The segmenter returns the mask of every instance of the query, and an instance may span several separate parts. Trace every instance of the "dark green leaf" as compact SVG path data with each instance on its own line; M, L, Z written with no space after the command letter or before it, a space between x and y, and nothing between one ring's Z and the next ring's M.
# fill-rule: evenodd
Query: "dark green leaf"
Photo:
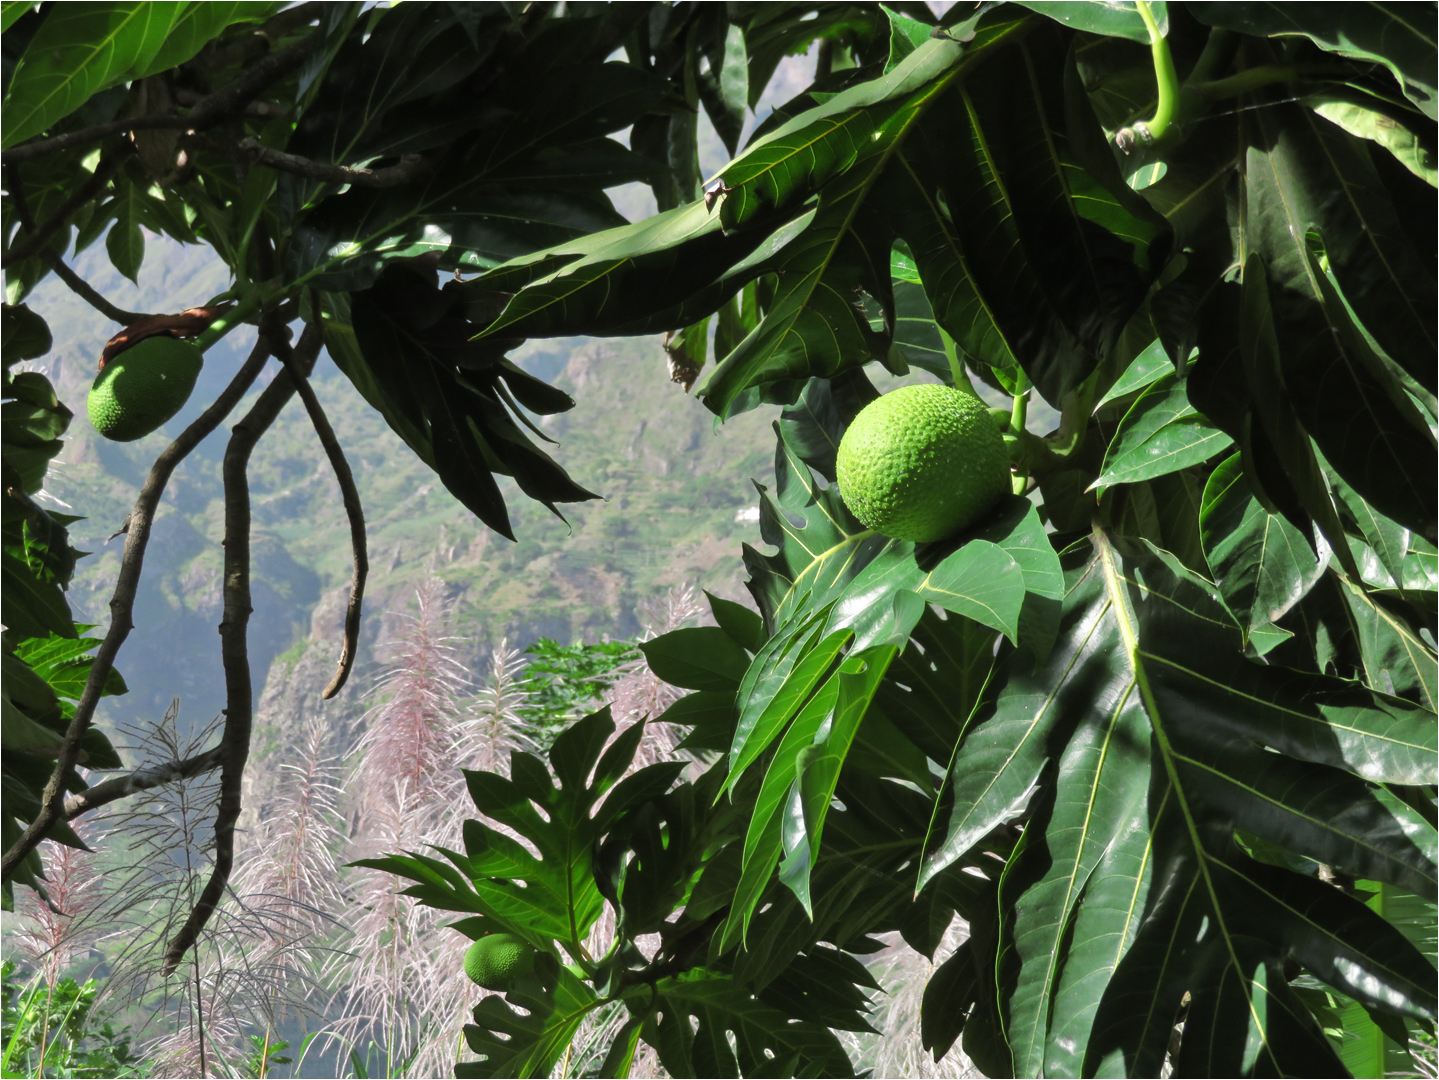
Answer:
M706 590L705 594L710 604L712 613L718 625L737 643L750 652L757 652L763 645L766 637L762 618L755 612L741 605L714 595Z
M687 689L706 691L732 691L737 688L750 662L745 649L720 627L698 627L677 630L638 645L651 670L666 683Z
M558 965L547 980L535 975L526 977L519 987L505 995L485 995L474 1009L474 1023L463 1027L467 1046L480 1060L455 1065L456 1077L515 1078L547 1076L570 1045L572 1039L585 1017L601 1003L589 986L566 969Z
M1022 2L1023 6L1047 16L1071 28L1097 34L1127 39L1146 45L1150 44L1150 36L1145 22L1137 10L1138 4L1131 2L1097 4L1059 0L1037 0L1037 2ZM1161 35L1168 34L1168 17L1166 4L1161 1L1148 4Z
M7 368L12 364L21 360L35 359L49 352L52 345L52 336L44 319L25 305L12 306L7 304L3 306L3 337L4 363Z
M644 1039L656 1048L665 1071L674 1076L758 1076L772 1070L789 1075L850 1075L852 1068L837 1038L824 1025L793 1021L787 1013L759 1001L739 983L701 968L659 985L659 1007L644 1026Z
M1188 403L1187 383L1171 371L1148 387L1125 415L1109 446L1101 473L1092 486L1103 487L1114 484L1133 483L1168 474L1203 462L1232 444L1232 439L1205 418Z
M1187 6L1200 21L1250 34L1277 36L1303 35L1325 50L1353 59L1382 63L1392 71L1408 97L1433 121L1436 117L1433 27L1420 9L1397 8L1371 3L1338 6L1325 3L1277 3L1228 2L1224 3L1194 3Z
M160 53L177 18L185 12L181 5L130 0L107 0L103 3L66 5L50 11L14 70L3 102L4 132L0 146L8 147L38 134L73 112L100 91L137 76Z
M1281 362L1298 417L1323 450L1331 466L1381 512L1432 537L1436 512L1433 448L1425 432L1418 431L1343 332L1348 317L1326 300L1320 276L1307 246L1306 233L1313 228L1325 237L1331 264L1340 269L1352 262L1361 276L1394 262L1373 247L1382 234L1368 231L1362 206L1329 198L1308 158L1326 152L1317 146L1312 124L1322 123L1298 107L1281 105L1256 112L1257 143L1248 152L1247 170L1254 251L1266 261ZM1393 304L1386 304L1386 320L1399 318ZM1432 307L1425 327L1434 335Z
M1250 493L1237 453L1218 466L1206 484L1200 522L1205 558L1229 609L1237 616L1246 636L1260 656L1282 640L1285 633L1272 626L1308 593L1323 572L1327 561L1316 558L1308 543L1288 521L1278 515L1266 513Z

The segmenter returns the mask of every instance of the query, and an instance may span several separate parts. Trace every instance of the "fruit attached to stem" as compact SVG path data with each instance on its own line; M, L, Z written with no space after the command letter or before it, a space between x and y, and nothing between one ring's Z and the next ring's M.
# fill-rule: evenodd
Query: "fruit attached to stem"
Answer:
M842 438L837 457L837 477L841 496L852 513L868 528L895 538L919 542L943 539L964 530L985 515L1010 488L1009 455L999 429L988 408L975 395L936 383L904 387L878 398L857 415Z
M137 440L153 432L179 412L192 392L203 363L202 352L192 343L162 334L146 338L111 358L94 381L87 399L87 411L94 428L107 439L124 442Z
M475 983L488 990L502 992L510 990L519 978L533 971L536 949L522 938L508 933L494 933L481 938L472 943L465 955L464 964L466 973Z

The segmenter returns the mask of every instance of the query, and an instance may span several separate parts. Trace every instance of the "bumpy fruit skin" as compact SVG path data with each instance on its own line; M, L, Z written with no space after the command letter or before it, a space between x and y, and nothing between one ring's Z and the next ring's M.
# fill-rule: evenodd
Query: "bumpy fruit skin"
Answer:
M502 992L512 989L518 979L534 970L535 948L519 936L498 932L476 940L466 952L464 963L466 973L475 983L488 990Z
M192 392L203 363L202 353L191 343L163 335L145 338L110 360L92 385L87 400L87 411L92 424L99 433L108 439L124 442L137 440L155 431L181 409Z
M940 540L958 533L985 515L1010 488L1009 460L1002 436L988 409L975 395L939 384L924 384L900 388L870 403L855 418L843 436L837 455L837 481L844 503L866 527L895 538L917 542Z

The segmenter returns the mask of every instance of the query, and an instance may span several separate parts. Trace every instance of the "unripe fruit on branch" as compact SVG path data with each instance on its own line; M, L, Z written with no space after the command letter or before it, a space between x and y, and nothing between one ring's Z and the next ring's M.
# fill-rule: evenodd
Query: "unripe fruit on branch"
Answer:
M894 538L919 542L941 540L962 531L983 517L1010 488L1009 454L991 411L973 394L944 385L924 384L900 388L870 403L855 418L843 436L837 455L837 481L844 503L866 527Z
M189 398L203 364L203 356L195 344L165 335L156 335L144 339L110 359L93 383L87 398L87 411L92 424L101 435L115 441L135 441L155 431L178 412Z
M533 971L536 949L522 938L508 933L494 933L481 938L472 943L465 955L464 965L466 973L475 983L488 990L502 992L510 990L519 978Z

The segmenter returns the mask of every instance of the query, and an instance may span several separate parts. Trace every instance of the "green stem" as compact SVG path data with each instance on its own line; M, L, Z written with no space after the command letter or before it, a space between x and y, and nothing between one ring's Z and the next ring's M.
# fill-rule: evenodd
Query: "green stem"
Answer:
M1300 78L1322 78L1327 77L1342 78L1344 73L1333 66L1317 65L1270 64L1247 69L1223 79L1203 82L1192 82L1189 87L1206 101L1221 100L1238 96L1269 85L1293 81Z
M1010 431L1016 435L1026 433L1028 389L1013 396L1010 424ZM1023 495L1027 487L1029 468L1027 464L1015 471L1012 481L1012 492L1017 495Z
M258 311L270 294L262 290L257 289L252 291L227 312L215 319L208 328L194 339L194 343L203 354L232 330Z
M964 368L963 362L960 358L956 342L945 330L936 323L948 361L953 384L955 388L965 390L976 396L973 386Z
M1172 55L1165 37L1161 34L1147 0L1136 0L1136 7L1149 33L1158 94L1155 114L1150 120L1138 123L1120 132L1115 138L1122 150L1129 151L1137 145L1148 146L1160 140L1169 132L1178 108L1180 85Z

